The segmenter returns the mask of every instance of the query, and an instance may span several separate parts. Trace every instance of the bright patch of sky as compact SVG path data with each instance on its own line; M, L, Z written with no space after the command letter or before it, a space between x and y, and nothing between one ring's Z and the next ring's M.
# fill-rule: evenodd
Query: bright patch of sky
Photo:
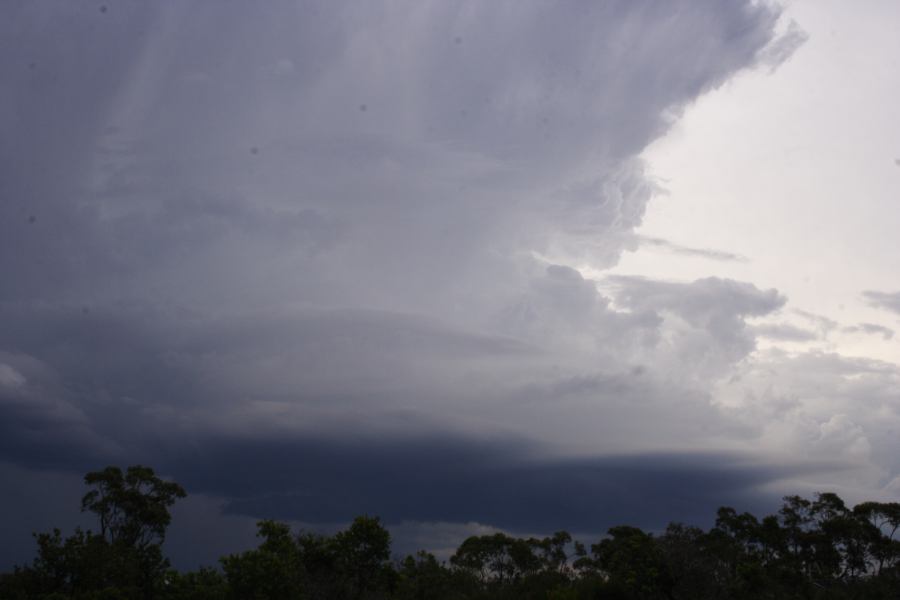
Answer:
M669 133L648 147L642 156L665 192L649 203L642 225L635 232L644 238L635 251L625 253L612 273L689 280L710 275L751 281L761 288L775 287L790 299L780 312L766 316L759 347L779 346L794 351L813 348L900 363L899 313L878 305L866 291L894 292L900 288L900 115L897 109L900 90L900 3L888 1L856 3L810 0L790 3L781 20L783 30L798 23L809 39L773 73L763 69L745 71L691 105ZM717 251L721 256L697 251L690 255L676 248ZM665 247L653 240L661 240L678 248Z

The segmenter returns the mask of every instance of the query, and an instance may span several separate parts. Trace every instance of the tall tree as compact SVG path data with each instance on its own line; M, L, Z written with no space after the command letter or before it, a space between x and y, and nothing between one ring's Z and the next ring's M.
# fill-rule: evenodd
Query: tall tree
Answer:
M162 545L166 530L171 521L169 509L177 500L186 496L185 490L177 483L165 481L156 476L152 468L137 465L129 467L124 474L119 467L110 466L102 470L86 474L84 480L86 484L93 487L82 499L82 510L96 513L100 523L100 533L110 544L128 546L143 549L153 545Z

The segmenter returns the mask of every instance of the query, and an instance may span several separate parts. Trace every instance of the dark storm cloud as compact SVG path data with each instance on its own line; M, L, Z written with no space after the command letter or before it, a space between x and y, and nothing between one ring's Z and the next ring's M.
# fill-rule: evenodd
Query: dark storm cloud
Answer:
M251 288L266 286L265 303L289 294L318 302L364 293L343 278L371 287L373 275L407 295L434 282L434 273L457 274L457 261L472 261L486 245L509 246L509 232L494 227L512 216L497 209L514 198L524 214L534 211L522 192L594 156L598 165L630 158L667 125L660 113L680 106L749 62L770 37L776 13L741 3L643 7L617 2L497 11L440 4L422 5L420 22L401 11L374 5L348 12L324 5L282 2L248 8L244 5L123 4L105 16L79 5L20 3L6 26L2 75L9 93L0 109L4 133L0 146L4 198L0 268L15 284L3 286L0 296L95 303L123 300L214 302L194 286L201 275L213 300L233 295L235 278ZM617 208L618 202L596 202L610 182L602 165L578 183L590 192L582 201L539 207L540 222L512 220L511 225L532 238L515 243L540 244L555 231L575 221L601 232L626 212L633 227L646 199ZM307 265L298 257L344 236L367 245L367 251ZM284 272L308 280L301 290L271 281ZM497 189L499 173L512 171L521 183L511 187L508 174L487 203L480 190ZM346 114L362 102L368 107L363 121ZM449 30L446 39L428 29L428 22ZM603 260L612 261L619 244L611 242ZM250 266L267 262L271 268L249 274ZM416 40L411 52L399 40ZM372 238L353 224L366 224Z
M103 440L98 438L82 414L78 413L72 406L42 399L37 403L31 398L17 398L7 393L0 393L0 453L7 460L30 467L68 469L76 472L99 462L112 459L115 455L110 452Z
M209 440L195 451L180 455L167 468L201 492L232 498L227 511L257 517L268 516L310 522L344 522L361 513L378 514L391 523L407 520L427 522L481 522L512 530L552 530L601 531L615 523L637 523L658 528L671 519L693 522L707 521L717 506L730 503L759 507L773 499L759 488L781 478L841 468L837 465L783 463L776 466L737 455L667 453L576 458L545 457L546 450L520 440L488 440L440 435L431 438L335 440L317 439L270 441Z
M0 544L0 570L6 571L16 564L22 565L33 561L36 545L31 533L49 531L55 526L65 530L79 526L89 527L94 525L80 511L80 501L84 488L81 476L75 473L53 469L39 470L17 466L3 459L0 463L0 481L4 481L4 492L0 497L0 514L4 515L3 529L4 543Z
M630 485L657 499L687 480L711 497L752 488L776 475L747 465L694 457L656 470L651 459L549 460L547 447L603 455L650 444L690 447L704 429L729 430L703 391L710 380L754 345L743 319L773 311L784 302L778 294L724 279L681 284L619 279L612 303L572 267L585 261L601 269L617 263L655 190L638 156L691 101L765 58L779 11L760 2L683 1L666 3L618 1L551 4L446 2L336 4L332 2L114 3L104 13L80 2L13 2L0 28L0 457L20 466L81 471L113 462L146 461L261 517L265 492L275 511L288 511L282 496L304 493L294 472L316 483L311 519L384 509L393 518L480 518L525 524L527 511L573 510L573 522L590 518L578 499L560 503L548 488L568 486L596 502L604 494L634 500ZM499 509L507 488L530 500L506 518ZM459 441L493 437L532 440L517 444ZM401 489L402 471L428 490ZM384 443L349 442L375 431ZM475 490L484 508L460 496ZM780 58L790 39L771 50Z
M167 314L162 328L158 311L144 308L81 312L68 309L5 307L11 318L0 322L0 338L20 351L16 354L0 353L0 429L5 434L0 442L4 455L29 466L65 465L78 470L99 460L113 460L116 454L132 455L165 442L181 427L204 428L197 411L228 410L249 396L261 399L285 400L296 406L350 406L375 399L406 386L418 376L409 371L415 367L427 372L436 365L526 359L539 351L515 339L447 328L429 318L362 310L296 310L283 313L244 314L225 318L210 318L195 314ZM425 357L413 363L412 353Z

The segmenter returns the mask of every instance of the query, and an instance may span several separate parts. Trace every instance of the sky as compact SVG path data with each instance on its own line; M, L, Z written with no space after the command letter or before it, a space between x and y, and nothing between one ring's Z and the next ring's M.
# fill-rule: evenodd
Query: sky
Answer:
M3 568L33 556L30 532L92 524L78 509L84 473L111 464L145 464L185 485L190 497L176 509L166 550L178 566L194 566L251 546L256 519L278 518L312 530L333 530L360 514L380 515L392 530L396 552L425 548L444 554L467 535L500 529L517 534L546 534L564 527L590 541L617 523L658 529L673 520L707 525L719 505L769 513L785 494L835 491L851 502L900 496L900 206L900 120L897 110L900 5L889 0L764 2L745 0L474 2L72 2L11 2L0 25L0 466Z

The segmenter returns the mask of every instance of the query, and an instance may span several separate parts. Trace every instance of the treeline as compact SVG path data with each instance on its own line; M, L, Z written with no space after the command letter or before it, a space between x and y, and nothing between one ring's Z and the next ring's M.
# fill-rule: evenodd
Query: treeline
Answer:
M708 530L676 523L657 536L630 526L612 527L604 538L587 547L562 530L546 538L515 538L502 533L469 537L445 563L425 552L392 561L390 535L377 517L357 517L348 528L332 536L293 531L285 524L272 521L259 522L259 547L221 558L218 567L178 573L161 553L172 505L186 494L180 485L159 479L150 468L136 466L123 471L115 466L85 475L90 490L83 498L82 509L96 514L99 528L63 537L58 530L36 535L37 555L33 562L0 576L0 600L415 600L512 599L570 600L581 599L699 600L708 599L900 599L900 541L894 539L900 524L900 503L865 502L850 509L836 494L822 493L811 500L796 496L787 497L777 514L761 518L729 508L719 509L714 527Z

